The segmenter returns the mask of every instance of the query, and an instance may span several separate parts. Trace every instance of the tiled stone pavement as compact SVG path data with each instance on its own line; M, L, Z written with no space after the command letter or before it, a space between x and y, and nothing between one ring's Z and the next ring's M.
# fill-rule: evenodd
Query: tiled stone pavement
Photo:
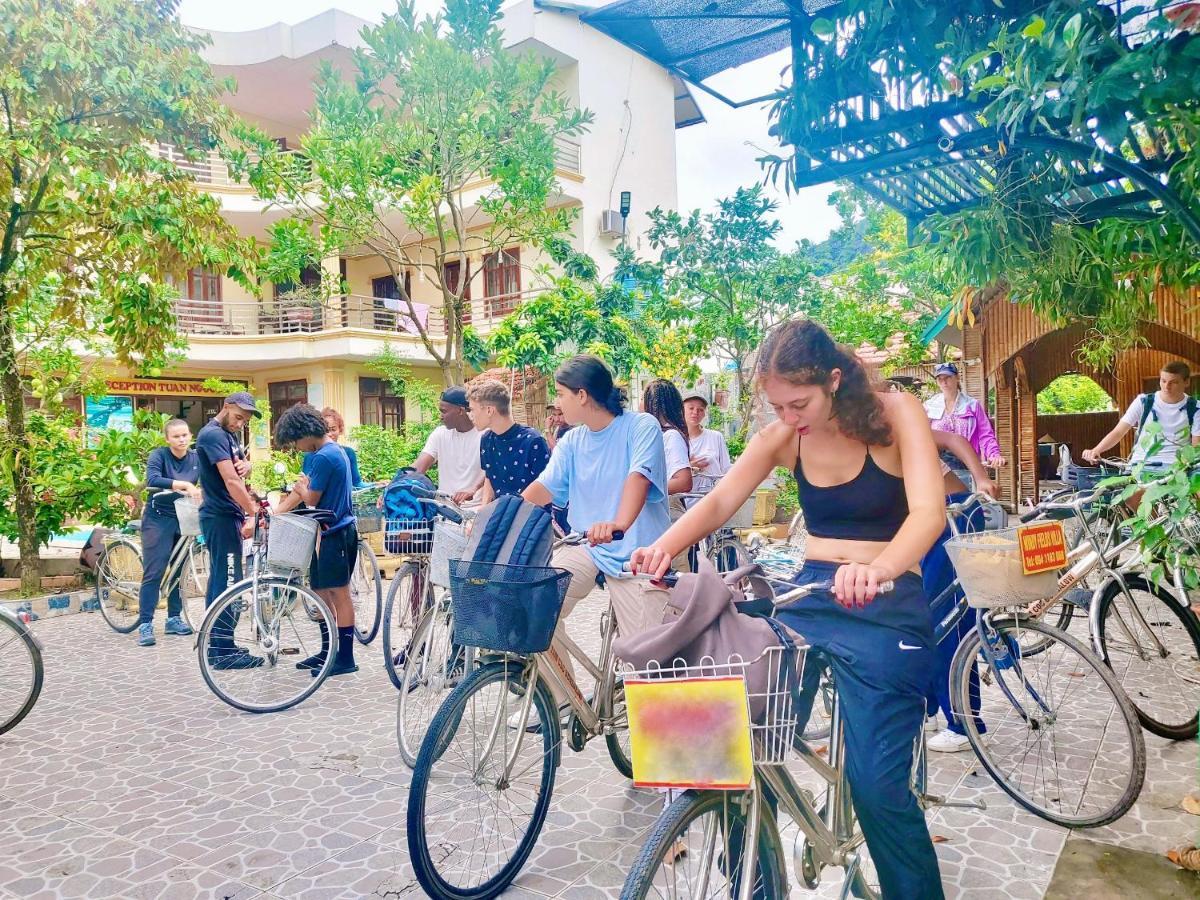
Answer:
M136 647L134 637L112 634L99 616L85 614L34 624L46 648L46 689L30 718L0 740L0 897L245 898L420 897L407 856L405 832L406 791L411 776L394 748L395 694L382 669L377 644L360 653L361 672L329 682L302 706L273 716L250 716L223 705L202 684L189 639L161 637L153 650ZM631 861L658 812L659 796L627 787L612 769L600 740L577 755L566 749L548 820L537 849L509 896L595 898L616 896ZM929 814L948 897L1040 898L1049 882L1067 832L1016 808L973 763L970 753L932 758L932 787L957 799L983 798L987 811L940 809ZM1149 766L1146 787L1133 811L1113 826L1088 832L1090 839L1156 852L1195 838L1197 821L1177 808L1179 799L1196 781L1196 744L1171 744L1148 735ZM571 629L585 646L594 640L602 595L596 594L576 612ZM836 897L840 874L831 869L816 897Z

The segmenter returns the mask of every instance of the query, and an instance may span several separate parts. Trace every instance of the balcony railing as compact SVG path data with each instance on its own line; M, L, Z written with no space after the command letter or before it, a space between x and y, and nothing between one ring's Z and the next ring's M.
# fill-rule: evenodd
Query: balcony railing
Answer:
M419 330L405 304L398 301L353 294L334 296L319 302L299 302L283 298L259 301L211 301L182 298L176 301L175 310L178 328L185 333L200 336L249 336L314 334L341 329L363 329L383 334L418 335ZM519 306L522 300L539 291L527 291L517 294L471 300L464 319L479 331L487 332ZM441 307L413 302L417 318L430 335L443 336L446 330Z
M186 174L202 185L224 188L246 187L245 183L235 181L230 175L227 165L217 152L210 151L199 159L187 159L175 145L160 143L156 145L156 153L162 158L173 162ZM582 175L581 160L581 147L579 143L564 137L557 137L555 141L555 165L561 171ZM304 158L293 151L298 160Z

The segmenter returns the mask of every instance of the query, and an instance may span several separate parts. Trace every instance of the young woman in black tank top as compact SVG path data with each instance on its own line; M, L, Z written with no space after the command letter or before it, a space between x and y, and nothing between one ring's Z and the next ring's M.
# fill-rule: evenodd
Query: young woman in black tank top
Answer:
M799 584L833 583L832 590L818 590L777 614L813 647L804 670L798 716L806 722L824 663L833 669L846 729L846 748L852 796L886 898L938 898L943 895L936 859L922 812L909 788L913 743L925 719L925 697L932 683L936 657L928 605L919 578L919 562L944 529L945 505L937 453L924 409L911 395L877 393L852 350L836 345L821 326L811 321L790 321L773 330L760 350L757 383L779 418L754 436L741 457L713 491L650 546L634 551L631 562L636 571L662 575L679 552L720 527L779 465L796 472L809 533L806 564L794 579ZM891 593L875 596L884 581L896 582Z

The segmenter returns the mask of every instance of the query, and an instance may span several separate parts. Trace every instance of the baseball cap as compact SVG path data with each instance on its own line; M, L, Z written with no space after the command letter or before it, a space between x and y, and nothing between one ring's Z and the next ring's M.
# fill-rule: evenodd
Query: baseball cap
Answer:
M442 392L440 399L449 404L461 407L465 409L469 408L469 405L466 388L459 386L452 386Z
M686 402L686 401L694 399L700 400L707 406L709 402L708 398L702 392L697 389L690 389L682 392L682 401Z
M225 404L232 404L237 406L245 411L249 412L255 417L261 417L261 413L258 409L254 398L249 392L237 392L228 396L225 400Z
M934 378L944 375L952 375L956 376L960 373L955 363L940 363L934 368L933 375Z

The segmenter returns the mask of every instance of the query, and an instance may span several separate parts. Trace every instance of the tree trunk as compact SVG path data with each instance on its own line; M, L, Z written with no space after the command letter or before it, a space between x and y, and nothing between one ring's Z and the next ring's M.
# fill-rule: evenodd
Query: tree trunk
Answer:
M36 523L37 506L33 486L34 473L31 465L25 425L25 411L22 385L16 355L15 338L11 319L0 302L0 390L2 394L7 428L3 453L11 463L21 565L21 588L23 593L34 594L39 591L41 573Z
M744 366L740 359L736 361L736 369L735 369L738 392L738 407L741 423L739 433L745 436L749 435L751 424L751 416L753 404L753 394L749 388Z

